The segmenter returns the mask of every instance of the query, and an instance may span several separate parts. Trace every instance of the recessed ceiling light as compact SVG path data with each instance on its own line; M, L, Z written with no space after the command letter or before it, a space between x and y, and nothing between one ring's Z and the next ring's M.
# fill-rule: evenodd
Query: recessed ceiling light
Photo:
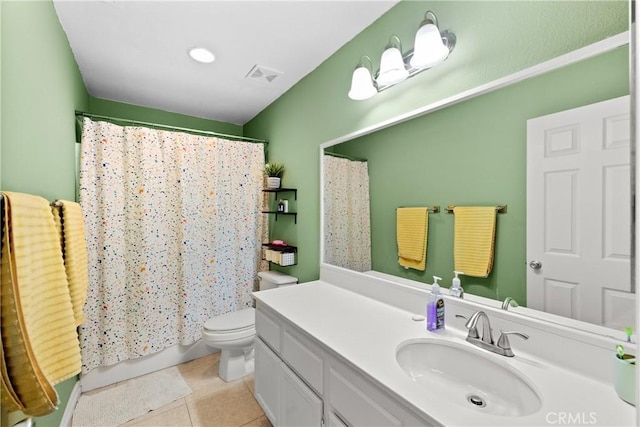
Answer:
M197 47L189 50L188 53L190 57L194 60L198 62L205 63L209 63L213 62L215 58L212 52L204 48Z

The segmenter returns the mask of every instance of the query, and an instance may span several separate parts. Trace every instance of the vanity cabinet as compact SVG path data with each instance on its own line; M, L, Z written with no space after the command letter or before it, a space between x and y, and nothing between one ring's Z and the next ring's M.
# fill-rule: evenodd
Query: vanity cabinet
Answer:
M285 329L274 317L265 314L264 310L257 310L256 315L256 326L257 336L255 346L254 394L270 421L276 426L321 426L323 411L323 402L316 393L322 389L322 361L313 354L313 344L306 341L304 337L298 337L293 331ZM287 354L288 365L277 353ZM310 378L311 386L301 378ZM298 370L297 374L292 369Z
M430 424L414 413L335 354L264 305L258 301L256 316L256 332L255 396L274 426L319 426L324 425L337 427L382 425L389 426L424 426Z
M256 399L262 407L269 420L276 426L321 426L324 402L266 345L262 339L258 338L255 345L255 364L254 387Z

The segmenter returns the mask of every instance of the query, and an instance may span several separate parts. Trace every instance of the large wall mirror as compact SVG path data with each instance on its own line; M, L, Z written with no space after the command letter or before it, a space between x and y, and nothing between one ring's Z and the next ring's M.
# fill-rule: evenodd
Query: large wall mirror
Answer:
M507 212L497 214L494 267L487 278L461 276L465 293L501 301L510 296L518 302L520 314L545 312L616 330L635 325L635 290L631 278L632 229L631 218L631 130L628 39L621 35L549 62L526 78L514 77L511 82L460 100L453 98L451 105L419 113L409 120L402 119L323 144L321 164L323 189L322 262L366 273L377 272L430 284L434 275L443 277L443 285L449 288L454 274L454 215L446 212L447 205L507 206ZM426 270L406 269L399 265L396 238L396 208L401 207L440 205L440 213L429 213Z

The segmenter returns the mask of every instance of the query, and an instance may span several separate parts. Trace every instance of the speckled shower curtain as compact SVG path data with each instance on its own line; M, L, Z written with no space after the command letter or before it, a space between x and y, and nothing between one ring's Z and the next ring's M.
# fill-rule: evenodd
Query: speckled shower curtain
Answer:
M83 372L156 352L176 344L189 345L200 339L203 323L212 316L249 307L260 256L260 245L266 231L266 221L261 214L264 155L263 145L139 127L124 127L85 118L81 145L80 200L84 213L89 259L89 289L85 312L86 320L80 329Z
M323 162L324 190L324 262L357 271L367 271L371 269L370 207L368 165L366 161L356 161L324 154Z

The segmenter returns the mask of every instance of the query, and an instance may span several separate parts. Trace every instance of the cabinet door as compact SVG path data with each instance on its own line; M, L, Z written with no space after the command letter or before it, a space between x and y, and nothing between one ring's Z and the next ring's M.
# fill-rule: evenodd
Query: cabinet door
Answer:
M328 427L348 427L334 412L330 412L327 419L327 423Z
M323 408L322 401L296 374L283 363L281 365L281 396L280 419L279 426L288 427L299 427L314 426L318 427L321 425Z
M280 394L281 366L282 362L276 354L268 348L260 338L255 339L255 360L254 383L254 393L256 399L263 409L266 415L273 425L281 425L278 418L281 399Z

